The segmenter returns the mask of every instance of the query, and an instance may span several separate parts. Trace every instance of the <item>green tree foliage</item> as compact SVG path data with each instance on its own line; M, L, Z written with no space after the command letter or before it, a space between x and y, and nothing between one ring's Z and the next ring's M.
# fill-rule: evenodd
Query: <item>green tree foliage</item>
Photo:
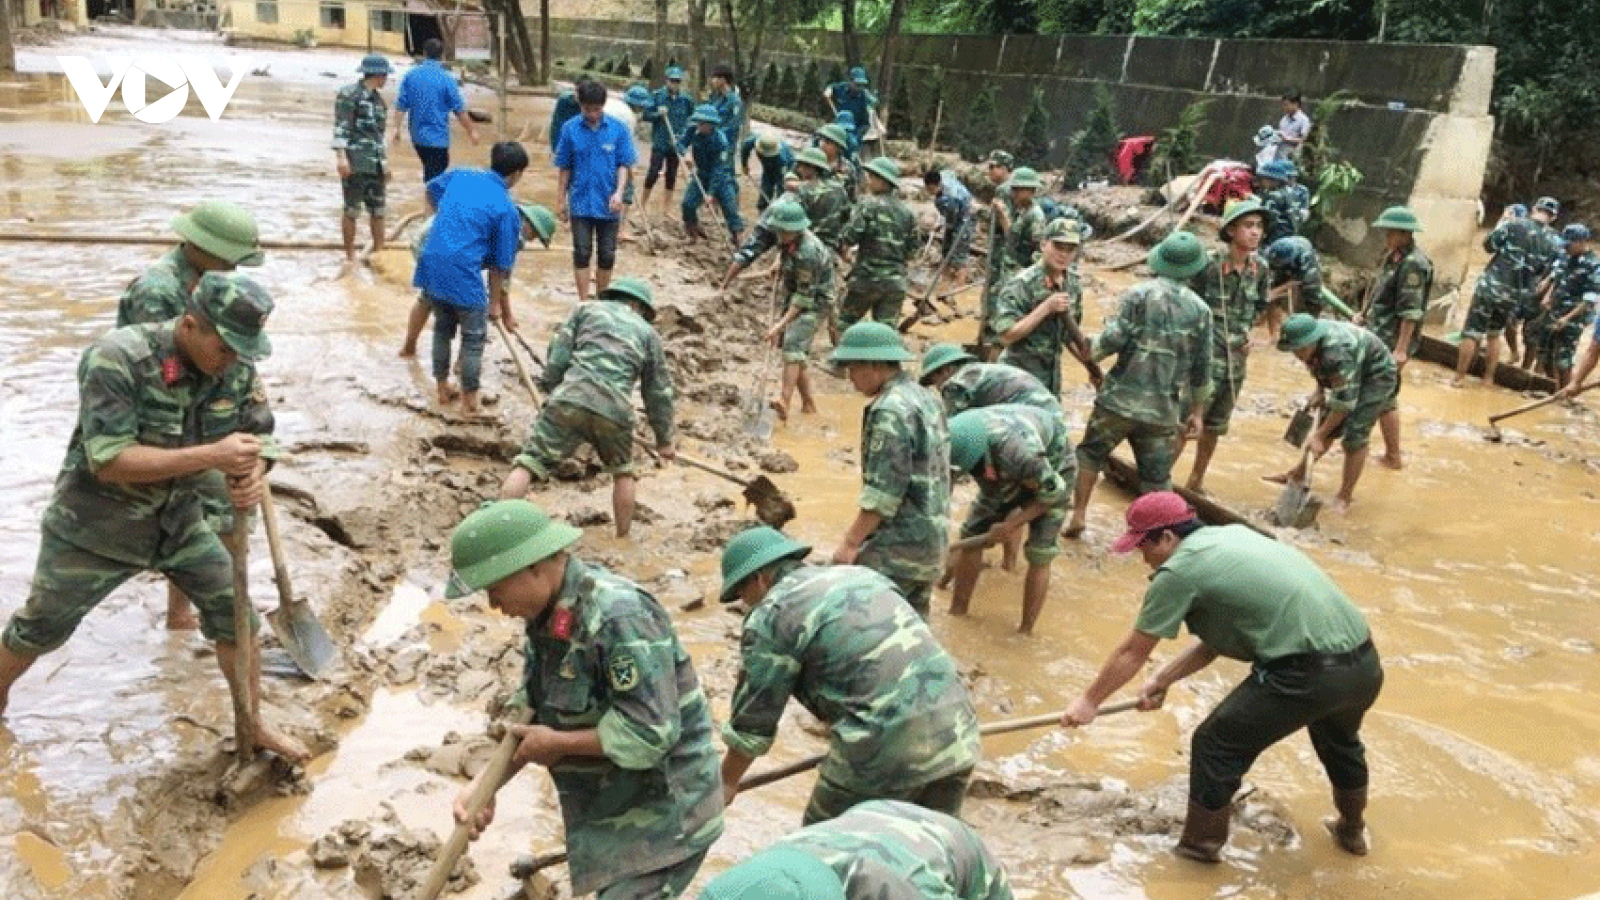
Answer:
M581 68L585 71L594 71L597 67L597 57L594 55L590 55Z
M1050 115L1045 106L1043 90L1036 88L1032 93L1028 107L1023 119L1017 147L1017 157L1020 164L1036 168L1045 168L1051 149Z
M776 63L769 63L762 78L756 99L763 103L770 104L777 104L780 91L781 77Z
M1312 189L1310 216L1304 232L1314 235L1323 222L1333 217L1342 201L1354 191L1365 177L1353 164L1343 159L1332 139L1333 126L1339 112L1354 103L1354 97L1347 92L1341 91L1319 101L1311 112L1314 123L1300 152L1301 181Z
M907 85L908 79L904 77L896 77L893 100L889 107L889 119L887 123L890 133L898 138L905 137L912 137L914 133L915 112Z
M800 96L799 101L796 105L799 111L819 116L825 115L826 105L821 96L823 88L817 60L811 59L807 65L800 86Z
M629 55L625 52L613 70L614 74L625 77L631 76L632 70Z
M1072 135L1069 141L1068 155L1063 175L1068 186L1076 186L1093 177L1110 175L1112 171L1110 158L1121 136L1116 126L1114 104L1109 90L1103 85L1096 85L1095 98L1084 127Z
M640 69L639 74L640 79L649 84L653 84L655 77L655 61L653 57L647 57Z
M984 157L997 143L996 88L992 85L986 87L974 97L967 110L967 117L957 138L957 148L961 156L970 162L975 162Z
M1207 107L1211 101L1204 99L1188 104L1175 124L1161 132L1152 148L1147 173L1151 184L1163 184L1172 177L1197 171L1204 163L1196 147L1198 136L1205 124Z
M926 144L934 138L933 130L937 119L940 133L948 143L953 123L948 106L941 113L941 104L944 100L945 86L945 77L942 67L935 67L928 77L927 88L924 92L925 104L919 119L915 138L919 143Z
M778 91L778 98L771 102L793 109L799 109L800 91L800 80L796 74L795 67L791 65L784 65Z

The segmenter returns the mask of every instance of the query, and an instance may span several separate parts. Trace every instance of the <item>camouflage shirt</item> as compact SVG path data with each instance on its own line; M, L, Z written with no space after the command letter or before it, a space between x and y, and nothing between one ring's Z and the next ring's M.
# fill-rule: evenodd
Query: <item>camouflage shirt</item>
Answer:
M1134 286L1122 298L1116 315L1107 321L1093 348L1097 360L1116 354L1118 362L1107 372L1095 405L1128 419L1155 426L1180 426L1187 413L1186 404L1204 404L1211 395L1212 316L1205 304L1185 285L1166 277L1157 277Z
M1280 239L1272 244L1268 258L1283 253L1284 262L1273 266L1273 272L1282 276L1281 281L1293 280L1299 284L1301 298L1319 298L1322 290L1322 276L1319 258L1311 242L1304 237L1291 236Z
M1396 366L1390 351L1377 336L1359 326L1334 320L1323 320L1324 334L1308 364L1314 378L1324 393L1324 408L1328 413L1349 412L1358 405L1364 385L1376 377L1387 374L1392 378L1397 376Z
M985 460L995 471L997 480L977 479L981 497L1004 504L1016 499L1036 500L1050 506L1062 505L1071 499L1076 480L1076 458L1068 433L1068 427L1061 410L1047 411L1034 406L1002 405L985 407L978 411L990 439Z
M844 185L839 178L828 174L811 181L803 181L797 193L797 197L811 222L811 231L831 250L838 250L840 236L850 217L851 200Z
M1387 255L1379 272L1366 325L1392 350L1396 350L1402 321L1409 320L1415 323L1410 345L1406 350L1408 356L1414 354L1420 343L1422 325L1433 280L1433 265L1423 251L1414 244L1409 248Z
M633 421L632 391L635 384L640 384L646 414L659 445L671 443L674 407L673 387L658 333L626 303L606 300L579 304L550 340L547 365L541 374L539 385L552 402L570 403L631 429Z
M1542 223L1530 218L1513 218L1502 223L1486 236L1482 246L1493 255L1481 277L1491 280L1506 290L1518 292L1531 291L1546 276L1557 259L1557 248L1553 240L1555 233Z
M1002 866L984 845L976 831L954 817L905 802L881 800L858 804L837 818L813 825L780 839L773 846L797 849L816 857L835 871L844 887L845 897L875 900L1012 900L1013 894Z
M1057 413L1061 413L1061 405L1057 397L1036 378L1025 371L1007 364L969 362L961 365L940 387L947 415L952 417L968 409L1008 404L1024 404Z
M1571 323L1580 324L1587 322L1593 315L1595 303L1600 300L1600 258L1591 250L1579 255L1563 253L1552 269L1552 288L1550 294L1552 316L1558 319L1566 316L1576 308L1583 307L1582 311L1573 316Z
M934 582L940 573L948 538L950 494L948 429L940 401L903 371L891 378L863 412L860 455L864 481L858 504L860 509L882 515L883 521L864 545L857 562L898 580Z
M1014 210L1010 216L1010 223L1003 240L1002 277L1033 265L1047 221L1045 212L1039 202L1032 202L1027 208Z
M369 89L359 81L340 89L336 101L332 148L346 151L352 174L381 174L386 168L386 153L385 132L388 106L378 91Z
M779 564L776 584L745 618L741 642L742 667L722 736L730 749L749 756L763 756L772 746L785 705L791 696L830 728L830 752L820 767L822 777L868 796L908 789L973 769L980 757L978 722L972 702L953 659L891 583L878 573L860 566L810 566L793 560Z
M1207 267L1189 282L1189 286L1212 311L1211 375L1214 385L1229 381L1237 387L1245 377L1248 344L1252 327L1270 306L1271 270L1262 258L1252 253L1242 268L1233 268L1228 249L1212 250Z
M907 263L917 252L915 217L903 201L891 193L863 198L855 207L839 238L840 244L856 247L857 255L849 276L851 282L905 289Z
M774 202L761 212L750 234L734 253L733 262L745 269L766 252L776 246L777 242L775 230L771 227L770 222L776 207Z
M560 731L598 729L605 757L567 757L549 769L560 799L574 896L582 896L623 880L674 865L708 848L722 832L722 797L718 754L713 742L711 712L690 659L673 630L670 618L657 601L630 581L570 557L559 592L542 616L526 625L524 690L536 722Z
M203 273L191 266L180 246L172 249L128 284L119 301L115 328L130 325L163 322L181 315L186 311L188 298Z
M824 313L833 308L835 297L835 281L834 256L812 232L804 231L793 249L782 250L780 275L785 302L784 309L795 308L802 312Z
M270 436L275 425L265 391L251 365L236 365L214 378L184 362L174 343L175 321L118 328L97 339L82 355L78 369L80 400L79 416L42 527L71 544L125 564L147 567L160 556L162 540L181 534L202 515L201 496L213 471L144 484L114 484L101 481L96 474L128 447L136 445L173 449L212 443L241 430L264 438L264 457L276 455Z
M1265 226L1263 242L1269 244L1282 238L1297 235L1300 226L1309 218L1309 198L1302 195L1295 185L1286 185L1266 193L1261 202L1265 210Z
M1071 294L1074 318L1081 317L1082 301L1081 285L1075 273L1068 269L1055 284L1050 283L1044 264L1040 262L1023 269L1004 281L997 299L991 328L997 338L1004 335L1055 292ZM1005 347L1000 357L1001 362L1019 368L1038 379L1053 394L1059 397L1061 390L1061 359L1063 346L1070 342L1071 331L1060 315L1051 315L1023 338Z

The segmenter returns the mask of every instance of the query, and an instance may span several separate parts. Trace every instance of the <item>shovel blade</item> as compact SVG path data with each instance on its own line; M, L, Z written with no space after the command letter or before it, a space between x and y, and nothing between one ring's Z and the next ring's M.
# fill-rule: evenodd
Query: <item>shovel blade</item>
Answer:
M1273 511L1273 521L1281 527L1301 527L1297 523L1310 497L1309 487L1305 484L1290 482L1284 486Z
M319 679L336 663L339 655L337 647L306 601L281 602L278 608L267 614L269 625L291 659L310 678Z

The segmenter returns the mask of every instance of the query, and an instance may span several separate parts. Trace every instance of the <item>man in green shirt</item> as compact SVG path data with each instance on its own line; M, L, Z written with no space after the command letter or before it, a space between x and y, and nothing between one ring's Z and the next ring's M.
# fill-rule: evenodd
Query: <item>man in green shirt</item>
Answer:
M831 558L838 565L858 564L878 571L892 580L905 598L926 619L933 585L941 572L947 540L950 489L949 466L949 435L941 401L902 370L901 363L913 359L893 326L880 322L860 322L846 330L832 356L833 363L842 364L854 389L872 399L863 412L860 445L863 484L858 513Z
M548 769L559 795L574 897L595 893L600 900L677 898L690 883L721 830L723 805L709 707L692 664L661 604L631 581L578 559L569 550L583 534L522 499L491 502L465 518L451 535L452 573L446 594L451 600L486 590L491 608L526 621L525 670L521 702L533 710L533 724L508 727L521 740L498 790L530 762ZM468 822L467 800L479 787L476 778L455 800L456 821ZM492 800L471 824L474 839L490 824L496 811Z
M1064 346L1082 363L1090 358L1090 346L1077 326L1082 317L1082 290L1073 263L1083 237L1076 221L1062 218L1040 228L1042 240L1038 263L1023 263L1003 280L989 329L1003 349L998 362L1019 368L1038 379L1059 398L1062 389L1061 358ZM1098 367L1090 368L1091 382L1099 377ZM1018 218L1019 227L1029 219Z
M731 539L722 552L722 602L744 601L747 611L741 635L741 671L723 736L728 749L721 768L725 801L730 803L753 760L771 750L785 706L791 696L829 727L829 750L803 818L806 825L833 818L859 803L875 799L903 800L953 815L959 814L970 776L981 755L976 714L956 664L887 578L869 569L852 565L813 566L802 563L811 550L767 526L749 529Z
M798 389L802 403L802 413L815 414L816 409L807 367L812 345L821 320L827 317L834 304L835 286L834 255L810 230L811 223L799 201L785 197L769 207L769 223L780 249L780 293L784 314L765 334L764 339L782 352L784 365L780 398L771 404L780 419L787 420L794 394Z
M1159 640L1176 638L1183 623L1198 640L1146 680L1140 690L1140 709L1159 709L1170 685L1203 669L1219 656L1251 663L1251 672L1197 728L1192 739L1189 802L1184 831L1174 852L1197 861L1217 863L1228 836L1232 799L1249 768L1263 751L1304 727L1330 781L1338 817L1324 822L1341 848L1355 855L1365 855L1368 847L1364 818L1368 789L1368 768L1359 731L1364 716L1381 691L1384 675L1366 621L1344 593L1304 553L1243 526L1203 527L1183 498L1169 491L1139 497L1126 512L1127 531L1110 547L1115 554L1138 550L1153 573L1136 623L1087 689L1063 714L1062 725L1075 728L1092 722L1101 704L1141 671Z
M702 892L698 900L1011 900L1013 895L1003 869L973 829L954 817L898 801L872 801L858 805L838 818L804 828L717 877Z
M907 285L907 263L918 251L915 215L898 195L899 166L888 157L877 157L865 165L869 195L857 203L839 236L840 247L854 247L855 257L839 307L839 323L844 329L869 316L880 322L895 322L899 320Z
M1383 232L1386 250L1368 308L1357 317L1356 324L1365 326L1379 337L1392 354L1397 373L1396 391L1406 364L1420 347L1423 320L1434 280L1433 264L1415 242L1415 234L1423 230L1414 212L1406 206L1387 208L1371 225ZM1393 416L1379 422L1386 452L1380 459L1381 464L1396 470L1402 468L1399 416Z
M364 205L369 214L373 252L381 251L384 246L384 220L386 209L386 186L393 174L387 163L385 134L387 118L387 104L379 92L393 69L386 58L377 54L367 54L358 68L361 77L357 82L341 88L336 98L332 147L335 152L337 172L341 180L343 199L342 237L348 266L355 262L355 240L357 220Z

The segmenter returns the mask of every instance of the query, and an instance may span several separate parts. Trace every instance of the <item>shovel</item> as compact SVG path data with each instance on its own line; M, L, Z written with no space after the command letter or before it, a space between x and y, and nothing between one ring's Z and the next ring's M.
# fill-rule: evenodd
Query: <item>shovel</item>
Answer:
M505 779L505 775L520 739L508 731L503 737L484 769L476 791L467 800L468 822L474 820L492 798ZM470 839L471 829L465 824L457 824L447 842L442 848L417 896L423 900L436 900L442 892L455 866L456 861L464 851ZM525 725L531 721L532 713L529 708L519 708L511 718L512 724Z
M772 419L775 414L767 401L776 369L771 348L764 348L761 359L762 373L756 389L746 402L743 410L745 421L745 432L751 436L764 441L770 438L772 430ZM782 271L780 266L773 276L769 307L777 306Z
M816 768L826 759L827 754L817 754L771 770L748 775L739 781L739 792L767 785ZM983 737L1047 727L1060 723L1061 711L982 725L979 732ZM567 853L563 850L520 859L512 865L510 875L524 881L546 868L567 862ZM1103 706L1096 717L1102 717L1137 709L1139 700L1129 700ZM424 894L424 900L432 900L433 895Z
M1508 411L1490 416L1488 429L1484 436L1486 440L1493 442L1499 442L1504 438L1497 425L1499 421L1519 415L1547 405L1561 398L1560 394L1553 394L1548 397L1523 405ZM1600 386L1600 381L1593 381L1574 390L1568 397L1575 397L1595 387Z
M242 769L255 758L255 734L253 729L255 702L251 695L253 660L256 647L248 589L248 555L249 521L243 511L236 510L230 550L232 563L233 603L233 616L235 631L235 676L229 684L235 722L235 739L238 764Z
M318 680L338 659L338 650L306 600L295 598L287 569L276 517L275 505L269 488L263 495L261 507L274 569L274 577L280 600L278 607L266 615L270 626L294 663L308 676Z
M1301 463L1304 468L1304 481L1298 482L1291 479L1283 487L1273 511L1273 520L1278 526L1302 529L1313 525L1322 505L1320 500L1312 497L1310 488L1312 471L1316 461L1312 453L1310 439L1313 426L1303 441Z
M532 380L527 369L510 336L511 334L501 321L496 320L494 324L498 330L505 347L513 362L520 381L529 394L536 412L541 404L539 393Z
M742 496L756 511L757 518L763 523L779 529L798 516L795 506L766 475L759 475L754 479L747 481L725 470L685 455L680 452L673 457L677 462L729 481L743 488ZM648 437L641 433L638 438L648 454L659 462L660 458L652 446Z

